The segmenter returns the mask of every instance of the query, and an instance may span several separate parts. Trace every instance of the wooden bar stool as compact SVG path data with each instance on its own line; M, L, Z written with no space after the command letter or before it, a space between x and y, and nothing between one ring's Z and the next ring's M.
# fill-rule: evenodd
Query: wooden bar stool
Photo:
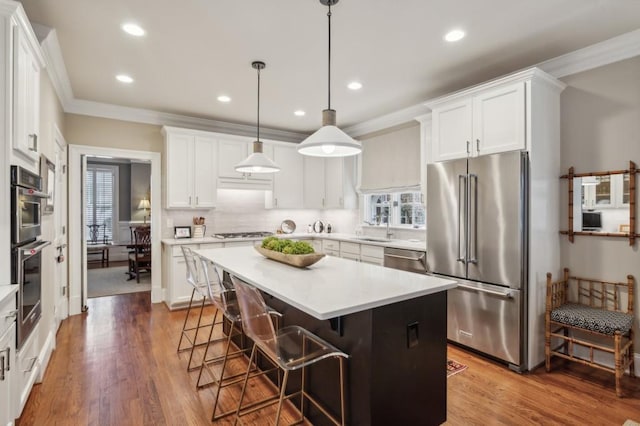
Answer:
M300 408L301 418L296 422L302 422L305 418L305 398L319 410L335 425L345 425L344 370L344 362L349 356L322 339L301 327L295 326L287 326L276 331L269 317L267 307L259 290L238 278L232 275L231 279L235 287L244 331L254 343L240 398L237 409L235 423L237 423L240 416L264 408L277 402L278 406L274 424L279 425L283 401L300 395ZM339 365L340 419L338 419L310 395L305 390L305 368L320 361L331 358L338 359ZM261 351L271 363L283 371L283 381L279 384L279 396L275 396L258 405L253 405L249 407L241 407L245 395L250 374L250 366L255 360L257 348ZM301 370L301 390L287 395L285 391L290 372Z

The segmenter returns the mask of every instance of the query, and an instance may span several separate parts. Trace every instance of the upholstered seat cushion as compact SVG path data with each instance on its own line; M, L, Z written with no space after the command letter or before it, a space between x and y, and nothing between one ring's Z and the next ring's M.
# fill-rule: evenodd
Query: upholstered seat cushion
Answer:
M633 316L629 314L621 312L613 312L572 303L567 303L551 311L551 320L556 322L583 329L609 335L613 335L618 330L624 335L631 329L633 322Z

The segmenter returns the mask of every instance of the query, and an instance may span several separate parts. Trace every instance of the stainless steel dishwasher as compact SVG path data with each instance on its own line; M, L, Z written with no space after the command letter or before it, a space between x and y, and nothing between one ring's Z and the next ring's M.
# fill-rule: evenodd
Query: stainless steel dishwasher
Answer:
M397 269L424 274L426 273L426 255L425 251L414 250L385 247L384 250L384 266Z

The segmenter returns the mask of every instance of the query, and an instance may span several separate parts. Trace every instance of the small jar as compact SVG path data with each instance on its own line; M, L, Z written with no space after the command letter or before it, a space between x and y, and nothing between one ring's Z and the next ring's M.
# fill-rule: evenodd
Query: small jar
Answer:
M312 233L313 231L312 225L310 224L309 223L307 230L308 233Z
M327 233L331 233L332 232L332 228L331 224L327 224Z

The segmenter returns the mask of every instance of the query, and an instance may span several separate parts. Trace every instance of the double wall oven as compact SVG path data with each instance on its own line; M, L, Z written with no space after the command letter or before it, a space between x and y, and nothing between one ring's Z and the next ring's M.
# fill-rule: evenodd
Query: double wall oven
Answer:
M42 191L42 180L40 176L18 166L11 166L11 275L12 283L19 286L18 295L17 340L17 348L21 347L35 327L41 316L42 270L42 249L51 243L41 240L41 208L42 200L47 196Z

